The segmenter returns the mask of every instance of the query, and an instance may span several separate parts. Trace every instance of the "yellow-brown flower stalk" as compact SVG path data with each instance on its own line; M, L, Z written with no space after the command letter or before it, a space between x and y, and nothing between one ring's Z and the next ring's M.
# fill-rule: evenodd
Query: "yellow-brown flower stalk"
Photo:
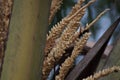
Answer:
M97 0L92 0L90 1L85 5L78 10L76 10L78 11L69 18L74 17L78 14L84 9L88 7L90 5L96 1Z
M49 21L49 25L51 23L54 16L58 10L58 8L59 10L63 0L52 0L50 11Z
M78 41L76 43L71 56L66 59L60 68L59 73L60 74L56 76L56 80L64 80L64 79L67 74L69 70L73 65L75 58L79 55L86 43L90 35L90 33L85 33L81 39L78 39Z
M49 52L50 52L55 43L55 40L60 37L60 36L62 32L65 28L67 24L68 24L70 20L67 19L69 18L63 18L65 19L61 19L63 20L59 22L61 23L58 23L54 26L53 27L51 30L50 32L49 30L49 35L47 35L47 37L46 44L47 42L45 49L45 55L47 56Z
M47 40L49 40L51 38L55 38L55 39L59 37L66 25L73 19L75 18L73 17L78 17L78 14L81 14L81 11L83 13L87 7L93 3L94 2L96 1L94 0L92 0L85 5L79 9L74 13L70 16L67 16L61 20L61 21L57 23L58 24L52 27L54 28L50 29L52 30L48 32L50 33L47 35ZM81 17L82 17L82 16L81 15Z
M96 19L93 20L90 24L86 24L86 26L84 30L88 30L94 23L95 25L95 21L96 23L101 17L103 15L109 10L111 9L105 9L104 11L99 14L96 18Z
M51 70L54 66L55 65L55 61L54 58L55 58L57 62L62 56L65 52L65 49L69 47L69 45L73 43L74 39L73 37L75 33L79 26L79 23L78 22L70 21L70 23L69 23L67 28L63 31L63 33L60 38L58 43L54 46L48 55L48 57L44 60L43 69L43 77L45 80Z
M75 42L80 34L81 33L85 31L86 30L87 30L100 18L107 10L104 11L97 16L97 18L88 25L86 25L86 28L79 32L77 32L78 28L81 26L80 21L83 16L85 13L86 8L91 4L96 1L94 0L89 1L86 5L85 5L81 7L81 6L84 1L85 0L79 0L77 4L73 7L70 13L58 23L54 26L53 27L47 36L45 51L45 61L44 59L42 74L43 72L43 80L46 80L51 70L54 68L55 64L56 63L60 60L65 52L65 50L71 46L71 44L74 45L74 49L71 56L67 58L60 68L59 74L60 75L56 76L56 80L63 80L67 73L71 67L73 63L75 58L78 56L86 42L89 36L89 33L85 33L83 37L75 43ZM56 41L57 39L57 43Z
M81 21L80 20L83 16L85 14L85 10L88 6L94 2L96 1L94 0L92 0L85 5L79 9L78 8L77 6L79 5L76 6L75 9L74 7L71 13L69 14L71 15L69 15L64 18L54 26L53 27L47 36L47 39L46 44L47 42L45 50L45 55L49 55L48 54L51 50L54 45L55 40L60 37L60 36L62 32L68 24L70 21L74 19L74 21L79 22L77 21ZM82 3L83 1L78 1L78 4L83 4ZM77 12L76 10L76 9L78 9ZM75 10L76 12L74 13Z
M102 69L104 70L97 72L99 73L95 73L95 74L90 76L85 79L82 80L97 80L102 77L106 76L116 71L120 71L120 66L113 66L113 67L105 69Z
M83 3L85 0L78 0L78 1L72 9L70 13L67 15L69 16L73 15L77 10L81 8Z

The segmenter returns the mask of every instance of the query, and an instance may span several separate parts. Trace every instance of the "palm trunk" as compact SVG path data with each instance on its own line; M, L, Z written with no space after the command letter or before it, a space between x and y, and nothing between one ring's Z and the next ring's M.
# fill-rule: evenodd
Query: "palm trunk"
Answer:
M1 78L1 80L40 80L41 78L41 73L43 58L43 53L44 49L46 32L48 24L48 20L49 6L50 0L14 0L12 15L10 23L9 33L8 37L7 46L5 53L5 55L3 67Z

